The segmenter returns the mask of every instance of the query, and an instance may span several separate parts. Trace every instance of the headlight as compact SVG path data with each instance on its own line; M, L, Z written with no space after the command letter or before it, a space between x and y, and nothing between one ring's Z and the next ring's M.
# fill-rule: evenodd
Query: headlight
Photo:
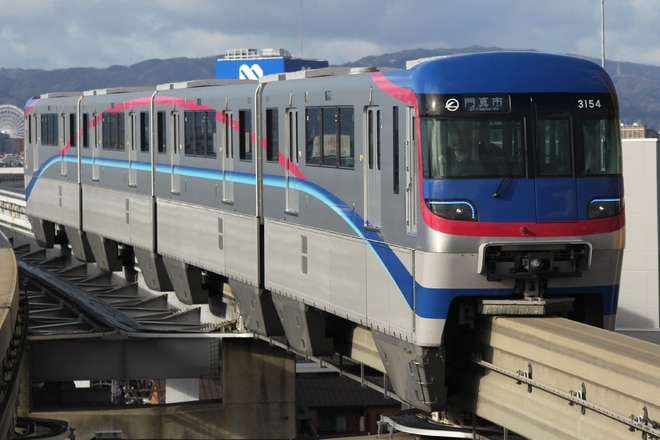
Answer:
M435 214L441 217L453 220L478 221L478 214L476 208L472 202L464 200L426 200L426 203L429 209Z
M613 217L619 214L623 211L624 203L622 198L599 198L591 201L588 207L588 214L587 212L588 219L598 219L602 218Z

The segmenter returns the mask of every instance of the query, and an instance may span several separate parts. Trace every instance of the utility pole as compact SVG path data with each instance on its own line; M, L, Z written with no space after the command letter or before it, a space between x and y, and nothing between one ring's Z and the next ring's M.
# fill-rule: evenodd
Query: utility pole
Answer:
M601 62L603 69L605 66L605 18L604 20L605 12L605 0L601 0L601 58L602 62Z
M300 35L299 34L300 41L300 57L303 58L303 2L304 1L300 0L300 9L299 11L300 27L299 31Z

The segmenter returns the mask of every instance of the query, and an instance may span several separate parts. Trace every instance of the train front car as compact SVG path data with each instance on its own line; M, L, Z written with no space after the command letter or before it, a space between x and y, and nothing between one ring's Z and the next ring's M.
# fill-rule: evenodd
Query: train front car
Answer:
M405 71L377 73L372 77L381 90L416 107L418 206L415 231L419 245L415 253L415 345L442 348L436 353L443 357L450 331L459 328L478 312L489 314L534 314L561 313L575 320L610 329L614 327L624 240L623 186L617 98L610 78L604 70L588 60L547 54L502 52L455 56L428 61ZM437 408L443 400L443 389L430 387L421 407ZM438 377L429 367L424 374ZM389 348L387 356L396 355L396 350Z

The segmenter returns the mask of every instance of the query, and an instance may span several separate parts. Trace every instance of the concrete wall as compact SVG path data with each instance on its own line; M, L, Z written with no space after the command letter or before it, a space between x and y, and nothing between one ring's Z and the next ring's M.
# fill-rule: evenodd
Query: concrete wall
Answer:
M659 245L658 238L658 177L659 161L658 148L660 144L659 139L623 139L623 160L625 195L626 233L626 246L624 254L619 304L616 326L616 331L660 343Z

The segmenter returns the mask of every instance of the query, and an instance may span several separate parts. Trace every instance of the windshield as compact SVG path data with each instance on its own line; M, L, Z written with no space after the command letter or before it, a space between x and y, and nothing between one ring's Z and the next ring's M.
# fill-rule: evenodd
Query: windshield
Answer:
M478 119L443 119L426 117L421 119L421 130L424 178L434 179L460 177L519 177L525 175L525 164L523 138L523 119L494 119L490 120Z
M607 119L583 120L584 152L584 175L617 175L621 173L621 164L619 130L618 124L615 121Z

